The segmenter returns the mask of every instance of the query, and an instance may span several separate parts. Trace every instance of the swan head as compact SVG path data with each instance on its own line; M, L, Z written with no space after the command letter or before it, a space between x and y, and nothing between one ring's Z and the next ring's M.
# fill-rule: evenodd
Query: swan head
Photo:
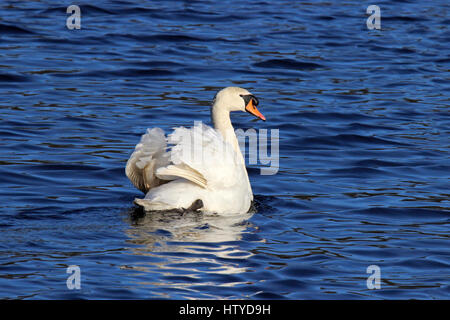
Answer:
M236 87L228 87L219 91L215 96L213 108L223 108L228 110L226 111L240 111L247 112L265 121L265 118L260 112L257 108L259 102L257 98L247 90L242 88Z

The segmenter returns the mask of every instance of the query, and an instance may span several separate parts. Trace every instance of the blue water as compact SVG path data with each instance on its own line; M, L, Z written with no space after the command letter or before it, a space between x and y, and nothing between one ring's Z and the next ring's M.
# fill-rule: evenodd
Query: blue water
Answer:
M450 297L449 201L450 101L449 1L221 1L79 1L36 1L1 1L0 11L0 298L49 299L211 299L441 299ZM146 128L158 126L169 132L174 126L191 126L196 119L209 123L209 107L216 90L233 84L250 90L260 99L260 110L269 121L257 121L246 114L232 114L235 128L279 129L280 167L277 175L260 175L260 164L247 165L256 201L254 212L242 217L210 217L197 214L168 214L142 215L132 203L133 199L141 196L124 175L125 163ZM381 30L368 30L366 9L371 3L381 7ZM66 7L77 3L81 9L81 30L68 30ZM66 284L68 265L81 267L81 289L69 290ZM367 288L368 266L379 266L381 289Z

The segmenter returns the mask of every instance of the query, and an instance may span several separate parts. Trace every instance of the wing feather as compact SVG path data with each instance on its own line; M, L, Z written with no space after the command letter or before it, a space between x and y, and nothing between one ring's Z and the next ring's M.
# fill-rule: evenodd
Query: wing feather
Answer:
M173 180L179 177L186 179L198 185L203 188L206 188L207 184L206 180L202 174L186 165L169 165L169 166L158 169L156 173L160 179L169 180Z
M160 179L156 177L155 172L159 167L164 166L168 164L168 156L165 151L167 144L163 129L157 128L147 129L147 133L142 136L140 142L136 145L135 150L127 162L125 170L127 176L136 188L145 193L150 189L163 183Z

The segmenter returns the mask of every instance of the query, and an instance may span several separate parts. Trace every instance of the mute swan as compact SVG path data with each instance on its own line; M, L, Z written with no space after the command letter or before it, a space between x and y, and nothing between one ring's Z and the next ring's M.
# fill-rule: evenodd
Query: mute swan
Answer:
M244 161L230 118L230 111L241 111L248 112L265 121L265 117L257 110L258 99L247 90L237 87L228 87L216 93L211 110L211 117L215 129L200 123L189 129L182 127L175 128L174 132L166 138L163 130L159 128L147 129L128 161L126 167L126 174L134 186L146 194L144 199L135 199L135 203L140 206L146 211L153 211L179 209L185 209L222 214L240 214L248 212L253 198L252 191Z

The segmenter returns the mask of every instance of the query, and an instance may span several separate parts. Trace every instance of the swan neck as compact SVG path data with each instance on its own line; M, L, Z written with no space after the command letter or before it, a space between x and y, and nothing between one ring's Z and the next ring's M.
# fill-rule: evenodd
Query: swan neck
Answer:
M230 117L230 110L224 105L219 102L221 101L215 101L212 107L211 112L212 122L215 129L221 134L225 141L232 145L241 164L244 169L246 179L246 183L249 191L251 200L253 200L253 196L249 179L245 164L245 161L240 149L239 143L232 125Z
M241 152L238 140L230 119L230 113L229 109L219 103L214 103L212 110L212 121L215 129L221 134L225 141L229 143L233 148L241 162L245 168L245 161Z
M212 121L215 129L220 132L224 139L235 147L239 145L231 122L230 116L230 112L227 108L221 107L220 103L215 103L212 108Z
M233 148L242 164L245 168L245 161L241 152L236 134L232 125L230 117L230 113L229 109L225 106L220 104L220 102L215 102L212 108L212 112L211 113L212 117L212 121L215 129L221 134L225 141L229 143Z

